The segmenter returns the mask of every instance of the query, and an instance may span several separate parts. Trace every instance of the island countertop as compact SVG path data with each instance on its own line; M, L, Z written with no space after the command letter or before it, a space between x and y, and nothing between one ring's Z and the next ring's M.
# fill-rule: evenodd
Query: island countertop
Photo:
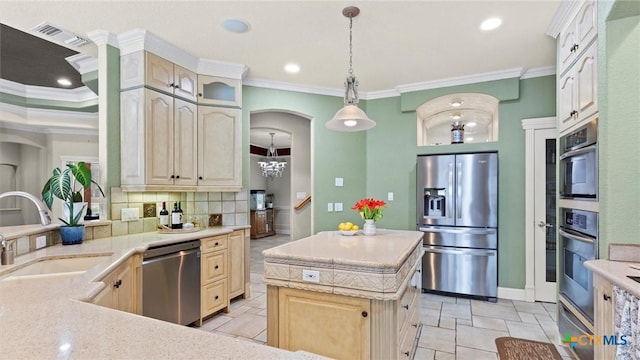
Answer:
M413 271L417 262L422 256L422 241L423 233L418 231L392 230L379 230L375 236L356 235L352 236L345 236L336 231L321 232L312 236L263 251L265 262L264 280L267 285L281 286L383 300L397 300L406 286L406 275ZM309 279L309 273L313 277L313 271L317 272L317 279Z
M102 262L83 274L77 276L57 278L46 277L24 281L0 281L0 346L3 358L14 359L76 358L83 359L114 359L118 358L153 359L201 358L222 359L314 359L320 357L304 352L291 352L257 344L104 307L85 302L97 294L105 285L99 279L123 262L134 253L145 251L150 246L167 244L231 233L235 228L219 227L186 234L169 234L145 233L85 241L80 245L64 246L60 245L50 246L16 258L13 265L0 266L0 277L8 275L13 271L45 258L62 258L72 256L106 256Z

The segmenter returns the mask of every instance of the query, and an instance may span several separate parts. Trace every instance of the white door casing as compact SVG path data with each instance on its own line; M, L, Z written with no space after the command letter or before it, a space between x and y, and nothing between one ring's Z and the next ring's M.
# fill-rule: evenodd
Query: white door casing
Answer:
M541 220L545 225L545 210L546 206L545 187L546 139L555 139L557 135L555 116L550 118L522 119L522 126L525 131L526 142L525 163L525 275L525 301L542 301L555 302L557 297L556 283L547 283L545 278L546 266L545 262L546 258L546 226L539 226Z

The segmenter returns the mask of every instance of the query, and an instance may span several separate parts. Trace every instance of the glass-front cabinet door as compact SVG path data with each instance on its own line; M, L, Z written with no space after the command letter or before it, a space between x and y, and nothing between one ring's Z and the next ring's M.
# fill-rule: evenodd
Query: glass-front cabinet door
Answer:
M198 104L203 104L241 107L241 81L239 80L228 78L203 75L198 75Z

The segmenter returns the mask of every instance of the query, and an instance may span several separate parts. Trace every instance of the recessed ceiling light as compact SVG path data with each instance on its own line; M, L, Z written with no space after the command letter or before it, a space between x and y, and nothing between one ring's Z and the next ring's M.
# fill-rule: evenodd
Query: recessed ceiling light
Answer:
M57 81L58 84L64 86L70 86L72 85L71 81L65 78L59 78Z
M223 22L222 27L226 30L230 32L237 33L244 33L248 31L249 31L250 27L249 23L243 20L239 19L229 18L231 19L225 19Z
M448 104L453 107L458 107L462 105L463 103L463 101L459 99L454 99Z
M469 122L465 124L469 127L474 127L478 124L475 122Z
M497 28L501 25L502 21L500 18L494 17L495 18L490 18L482 22L480 26L480 29L486 31L492 30Z
M284 66L284 70L288 73L294 74L299 72L300 70L300 66L294 63L289 63Z
M463 117L463 115L459 113L455 113L450 116L450 117L455 120L458 120Z

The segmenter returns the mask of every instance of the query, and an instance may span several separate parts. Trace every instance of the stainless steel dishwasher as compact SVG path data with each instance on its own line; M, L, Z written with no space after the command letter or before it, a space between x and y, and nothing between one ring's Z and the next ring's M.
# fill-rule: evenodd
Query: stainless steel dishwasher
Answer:
M200 240L150 248L144 253L143 266L143 315L149 317L184 325L190 324L200 318L201 291L200 270L201 259L200 246Z

